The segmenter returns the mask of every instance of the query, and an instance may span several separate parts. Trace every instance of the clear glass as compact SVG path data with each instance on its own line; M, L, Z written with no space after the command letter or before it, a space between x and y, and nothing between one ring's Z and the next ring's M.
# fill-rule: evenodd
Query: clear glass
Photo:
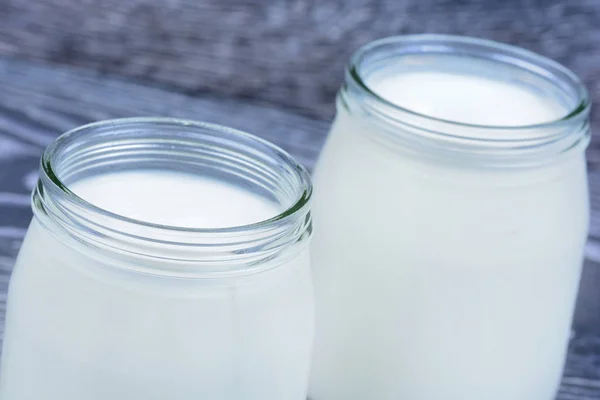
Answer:
M311 247L317 309L315 345L309 396L312 400L441 400L548 400L554 398L560 381L580 275L589 217L584 150L589 140L589 102L585 88L573 74L556 63L522 49L478 39L435 35L419 35L384 39L365 46L355 54L348 68L345 83L339 93L337 114L313 177L315 188L313 211L316 232ZM482 77L500 77L509 85L526 85L541 96L551 96L569 111L552 121L528 126L487 126L455 122L421 114L386 101L369 87L369 76L413 68L434 71L446 67Z
M47 148L42 158L39 182L33 194L34 216L22 247L10 282L0 384L0 397L4 400L36 399L57 400L205 399L304 400L306 396L313 331L313 297L307 245L311 234L310 200L312 188L307 172L282 150L252 135L215 125L172 119L142 118L107 121L84 126L65 134ZM280 205L284 212L268 220L245 226L210 229L157 225L113 214L74 195L69 186L83 178L118 171L139 171L143 169L191 173L241 187Z

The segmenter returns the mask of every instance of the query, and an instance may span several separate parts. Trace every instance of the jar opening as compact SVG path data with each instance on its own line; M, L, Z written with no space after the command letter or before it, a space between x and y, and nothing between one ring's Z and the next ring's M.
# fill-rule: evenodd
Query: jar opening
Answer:
M255 264L282 251L302 236L310 234L310 200L312 189L308 172L283 150L261 139L240 131L212 124L165 118L130 118L93 123L67 132L47 148L42 157L40 179L34 194L34 211L39 220L50 220L86 244L141 256L206 264L221 268L237 268L241 265ZM258 202L271 205L272 212L260 214L265 217L250 223L202 226L189 222L173 224L167 219L138 218L116 212L79 196L78 184L88 182L92 185L104 180L122 177L132 173L137 175L126 179L152 178L152 174L169 174L173 176L204 179L208 182L223 184L228 191L215 193L228 196L246 194ZM131 190L144 189L135 182L130 180ZM158 195L163 188L151 188L150 195ZM129 193L144 201L144 193ZM178 188L183 195L192 187ZM113 180L107 188L120 187ZM244 207L227 199L232 207ZM93 188L97 194L103 189ZM225 204L220 211L227 211ZM157 209L157 213L168 211Z
M556 62L523 49L487 40L447 35L413 35L386 38L367 44L354 54L346 72L346 82L339 95L339 103L352 112L369 116L382 125L425 139L451 144L455 151L458 146L503 148L513 150L547 145L568 149L581 139L585 140L590 103L587 91L579 79L570 71Z

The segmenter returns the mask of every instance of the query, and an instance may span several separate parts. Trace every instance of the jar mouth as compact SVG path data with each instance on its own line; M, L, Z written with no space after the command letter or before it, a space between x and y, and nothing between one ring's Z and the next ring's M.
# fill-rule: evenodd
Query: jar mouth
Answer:
M310 205L312 186L308 172L285 151L270 143L248 133L214 124L173 118L145 117L102 121L82 126L63 134L44 151L40 167L40 179L34 191L33 209L39 219L55 221L65 231L87 245L118 250L117 252L167 260L212 264L225 270L262 261L279 253L311 231ZM282 211L267 219L243 225L212 228L168 225L136 219L104 209L79 196L68 185L88 176L120 171L145 170L169 170L190 173L209 173L224 179L234 179L280 202Z
M51 184L72 198L73 202L111 218L152 228L185 232L212 233L240 232L263 227L277 221L288 218L309 203L312 193L312 186L309 175L306 169L295 161L288 153L271 143L258 137L245 132L219 125L203 122L172 118L152 117L139 117L109 120L91 123L68 131L47 147L42 156L41 169ZM101 208L82 198L69 189L68 185L59 177L55 168L60 151L71 141L97 130L114 128L116 132L128 126L138 125L139 124L179 126L185 130L200 129L216 135L223 134L235 136L252 142L277 155L284 164L297 174L300 189L296 200L282 212L268 219L249 224L229 227L209 228L198 228L159 224L127 217Z
M501 166L516 164L538 164L549 155L556 155L574 148L584 148L589 142L589 123L590 99L585 87L576 75L561 65L547 58L517 47L483 39L448 35L424 34L390 37L374 41L356 51L346 69L345 83L338 95L338 105L353 113L365 115L389 134L376 139L382 139L391 145L400 144L402 148L423 149L422 153L435 153L440 156L461 154L461 158L492 165L496 163ZM368 80L370 74L389 68L407 57L424 60L426 56L433 73L440 58L463 60L461 65L468 65L464 60L480 62L507 75L521 74L534 82L531 86L541 85L549 90L568 111L552 120L526 125L488 125L445 119L415 111L397 104L385 98L370 86Z
M451 35L427 34L416 34L383 38L369 43L358 49L351 58L346 70L346 84L355 85L367 95L388 107L398 112L449 125L459 127L492 130L512 130L537 129L550 127L573 120L583 115L586 119L591 105L588 91L585 86L575 74L559 63L530 51L515 46L479 38ZM365 64L372 61L373 57L381 56L383 52L394 52L393 56L400 56L416 54L462 55L485 59L511 65L545 77L554 81L573 97L572 108L565 115L550 121L531 124L510 126L477 124L470 123L441 118L415 111L396 104L381 96L368 85L363 74Z

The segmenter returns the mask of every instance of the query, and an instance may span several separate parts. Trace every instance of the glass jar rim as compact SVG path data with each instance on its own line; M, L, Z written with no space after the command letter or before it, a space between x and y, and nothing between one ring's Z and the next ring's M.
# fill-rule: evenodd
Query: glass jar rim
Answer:
M270 142L259 137L243 131L217 124L192 120L163 117L133 117L105 120L86 124L68 131L61 135L45 149L42 156L41 169L51 184L71 198L78 205L91 209L98 213L114 219L147 227L175 231L208 234L230 233L241 232L264 227L275 222L288 218L299 210L309 205L312 194L312 185L308 171L284 150ZM99 207L75 194L56 174L53 165L57 154L65 142L74 136L84 134L93 130L110 126L121 126L131 124L161 124L178 125L184 128L200 128L219 134L223 133L232 134L254 142L276 153L296 171L301 183L301 192L295 202L278 214L268 219L238 226L211 228L199 228L160 224L136 219L121 215Z
M576 74L556 61L533 52L519 47L491 40L466 36L439 34L415 34L413 35L401 35L382 38L368 43L359 48L351 57L346 69L346 83L356 86L368 96L390 108L399 112L432 121L457 127L491 130L527 130L542 129L573 120L579 116L587 117L591 104L588 90ZM563 75L570 80L569 85L574 88L578 96L575 106L565 115L554 120L540 123L507 126L499 125L484 125L450 120L418 112L401 106L384 98L371 89L359 71L366 57L388 45L393 45L403 48L405 54L427 53L448 54L466 54L498 62L503 62L533 72L550 74L552 69ZM491 51L497 52L484 57L484 54Z
M94 247L111 250L102 254L119 260L132 256L151 260L148 265L137 262L135 266L125 260L128 269L142 270L146 273L182 277L211 277L252 274L276 266L266 261L276 258L280 260L297 255L303 246L292 246L303 238L309 238L312 231L310 208L312 185L308 171L285 151L270 142L245 132L215 124L174 118L142 117L101 121L85 125L66 132L46 148L41 160L39 181L34 190L32 204L36 218L52 233L62 237L64 233ZM185 173L194 170L201 174L216 174L217 179L236 180L272 197L282 204L283 211L267 219L245 225L211 228L166 225L136 219L106 210L76 195L68 186L68 180L80 175L109 173L115 169L134 170L161 170L162 167ZM187 262L205 266L200 270L181 267Z

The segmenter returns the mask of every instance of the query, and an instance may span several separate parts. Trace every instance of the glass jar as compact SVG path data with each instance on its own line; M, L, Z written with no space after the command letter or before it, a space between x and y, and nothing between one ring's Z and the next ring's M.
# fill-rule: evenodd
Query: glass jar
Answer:
M309 397L313 400L472 400L546 400L554 398L561 377L583 258L589 211L584 151L589 141L588 115L590 104L585 88L574 74L551 60L521 49L485 40L439 35L419 35L383 39L365 46L353 56L338 96L336 118L314 174L315 196L313 208L315 235L311 248L317 310L315 345Z
M33 193L34 216L20 252L10 284L0 387L2 400L44 399L49 400L215 399L300 400L306 399L313 328L313 297L307 245L311 232L310 201L312 188L307 172L284 151L257 137L216 125L173 119L141 118L101 122L87 125L64 134L46 149L42 158L39 181ZM233 186L278 206L283 211L266 220L242 226L212 228L171 226L137 220L102 209L75 194L70 188L82 179L103 177L115 172L182 173ZM108 193L112 199L125 193Z

